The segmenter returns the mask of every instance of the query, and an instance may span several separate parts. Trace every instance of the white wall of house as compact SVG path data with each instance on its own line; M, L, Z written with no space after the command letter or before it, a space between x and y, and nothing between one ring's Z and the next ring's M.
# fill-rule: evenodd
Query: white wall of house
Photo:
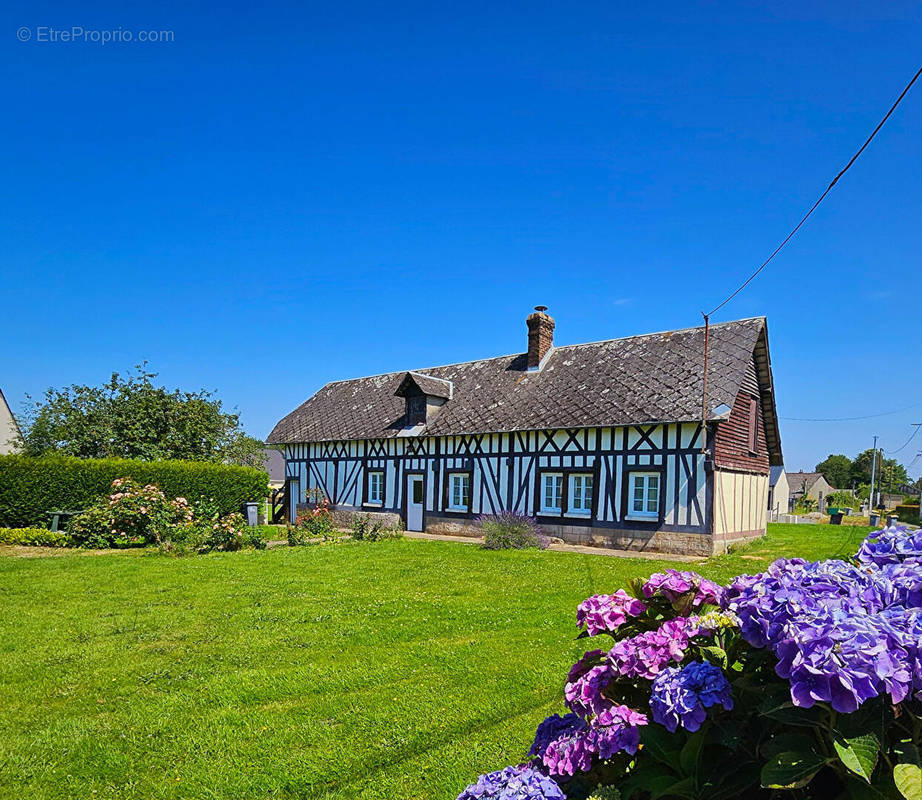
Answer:
M731 541L742 533L751 535L756 532L765 533L767 518L767 501L769 477L765 475L717 470L714 474L715 483L714 498L714 534L717 544L725 536Z
M8 454L15 451L14 443L19 431L12 414L1 392L0 395L0 455L4 454Z

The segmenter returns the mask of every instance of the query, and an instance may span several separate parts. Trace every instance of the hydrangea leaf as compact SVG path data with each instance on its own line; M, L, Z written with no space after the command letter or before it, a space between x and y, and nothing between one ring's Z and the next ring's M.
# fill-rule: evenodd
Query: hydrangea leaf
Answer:
M801 708L794 705L789 698L779 702L776 698L770 697L759 706L759 714L787 725L810 727L822 727L822 716L819 708Z
M803 753L786 751L775 756L763 766L761 773L761 785L766 788L794 789L806 786L820 769L826 764L826 760L811 752Z
M893 772L894 782L897 788L906 800L922 800L922 768L917 765L902 763L895 766Z
M726 651L718 646L713 645L709 646L700 646L699 650L702 656L712 663L724 670L728 668L728 657Z
M878 739L873 733L847 739L839 735L834 738L833 745L841 761L849 770L870 783L870 779L877 762L880 746Z
M680 749L677 745L677 737L669 733L662 727L655 725L650 725L642 730L641 739L643 749L655 759L669 766L677 772L681 770L679 758Z
M679 757L682 773L686 775L695 775L699 759L705 740L704 734L700 732L690 736L685 744L681 749Z
M657 800L662 797L670 797L687 798L691 800L695 799L695 782L693 777L689 776L679 781L673 781L665 785L657 785L657 788L650 787L650 794L651 800Z

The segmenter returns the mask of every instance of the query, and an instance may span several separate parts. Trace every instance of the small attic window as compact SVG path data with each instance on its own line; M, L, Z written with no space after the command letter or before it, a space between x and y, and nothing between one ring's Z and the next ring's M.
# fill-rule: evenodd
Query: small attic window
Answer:
M451 381L419 373L406 372L394 395L405 398L406 403L405 420L405 427L409 428L424 424L431 420L444 404L450 400L453 394L453 385Z
M426 416L427 404L425 395L420 394L415 396L410 396L406 398L406 406L407 426L410 427L420 424L426 423Z

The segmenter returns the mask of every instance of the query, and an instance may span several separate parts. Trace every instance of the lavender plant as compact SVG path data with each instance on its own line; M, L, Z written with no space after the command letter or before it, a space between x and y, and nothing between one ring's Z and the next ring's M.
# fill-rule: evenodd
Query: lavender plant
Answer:
M503 510L496 514L482 515L476 518L475 523L481 530L484 538L484 549L517 549L536 548L545 549L549 543L548 539L542 534L537 522L531 517L511 510Z
M588 598L577 609L577 636L610 643L587 651L570 670L564 688L565 715L553 715L540 724L524 764L481 777L458 798L582 798L605 793L631 798L750 799L774 797L921 800L922 792L922 533L895 526L871 534L851 561L780 559L758 575L741 575L723 588L693 572L669 570L617 592Z

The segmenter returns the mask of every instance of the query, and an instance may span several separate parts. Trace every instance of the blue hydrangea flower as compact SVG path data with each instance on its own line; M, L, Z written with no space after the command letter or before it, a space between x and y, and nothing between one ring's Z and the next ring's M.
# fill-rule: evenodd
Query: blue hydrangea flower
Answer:
M697 731L706 718L708 708L718 704L730 711L733 707L730 685L721 670L708 662L693 662L681 669L672 667L666 669L653 680L650 702L654 720L673 733L680 724L690 732Z
M909 559L922 560L922 529L911 531L905 526L892 526L871 533L863 542L856 556L857 560L864 564L874 564L881 566L887 564L903 562Z
M457 800L566 800L566 796L554 780L527 765L508 767L479 777L477 782L469 786L458 796Z

